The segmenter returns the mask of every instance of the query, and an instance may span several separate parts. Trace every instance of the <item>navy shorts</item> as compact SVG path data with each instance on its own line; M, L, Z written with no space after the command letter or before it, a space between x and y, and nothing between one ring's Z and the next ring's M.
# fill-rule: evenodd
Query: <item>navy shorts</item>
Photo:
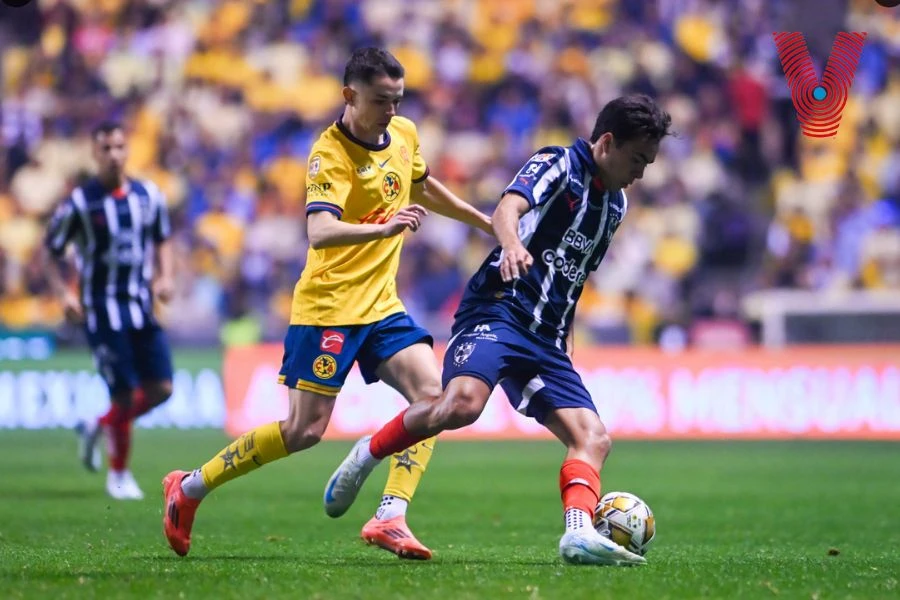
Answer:
M519 412L543 424L550 411L562 408L587 408L596 413L596 406L567 354L550 341L530 331L511 318L500 320L495 316L479 321L454 324L454 335L448 345L443 364L442 384L445 389L450 380L458 376L471 376L482 380L492 389L499 383L513 407Z
M114 330L107 328L101 328L93 332L87 330L87 339L92 350L96 368L108 386L111 395L135 389L144 381L171 381L173 373L171 354L166 334L156 322L150 322L141 329L130 329Z
M365 325L333 326L290 325L285 338L283 361L278 381L289 387L329 395L338 395L355 360L359 364L360 370L366 383L373 383L379 380L375 372L381 363L403 349L419 342L433 344L433 339L427 331L416 324L407 313L397 313L377 322Z

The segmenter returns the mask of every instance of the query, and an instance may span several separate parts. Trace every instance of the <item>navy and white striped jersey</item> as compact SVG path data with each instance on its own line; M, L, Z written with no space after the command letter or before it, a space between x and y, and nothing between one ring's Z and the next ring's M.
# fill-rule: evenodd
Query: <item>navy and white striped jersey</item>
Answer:
M580 138L574 145L567 147L545 147L532 156L503 193L516 193L528 200L531 209L520 218L519 237L534 259L533 265L526 274L514 282L504 283L500 277L501 247L496 247L469 281L456 315L456 323L464 323L485 315L512 314L530 330L550 339L560 348L570 328L576 305L589 274L598 268L627 209L627 200L623 191L603 189L589 143Z
M152 280L155 257L155 246L170 236L170 224L163 195L154 183L129 178L122 189L110 192L95 177L76 189L58 207L49 223L45 244L55 256L62 256L69 241L76 243L81 297L88 329L109 328L113 330L140 329L153 320L150 284Z

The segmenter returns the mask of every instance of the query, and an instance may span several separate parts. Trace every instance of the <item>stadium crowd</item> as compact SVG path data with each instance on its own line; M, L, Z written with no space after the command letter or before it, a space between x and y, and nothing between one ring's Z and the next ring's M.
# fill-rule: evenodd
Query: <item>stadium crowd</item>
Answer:
M48 290L40 251L44 224L52 208L91 168L88 131L102 118L116 117L130 129L130 173L156 181L168 197L177 243L177 298L161 314L173 337L194 340L280 339L289 313L291 292L306 258L304 208L307 152L318 133L341 114L340 75L350 48L382 44L406 66L406 95L400 111L418 124L423 154L434 172L464 198L489 212L516 169L536 148L588 136L599 106L621 92L640 91L658 97L673 117L678 136L665 141L656 165L628 191L629 212L602 267L591 277L577 315L579 335L599 343L653 343L667 323L687 326L702 319L742 319L741 299L748 291L773 287L819 289L900 288L900 10L880 9L870 0L837 1L701 0L277 0L40 0L20 9L0 8L3 161L0 165L0 325L10 328L57 327L63 314ZM487 236L440 217L430 217L420 232L408 236L399 278L400 293L413 317L444 339L463 284L493 245ZM837 138L817 140L801 136L771 32L803 30L819 65L829 53L835 31L867 31L868 36Z

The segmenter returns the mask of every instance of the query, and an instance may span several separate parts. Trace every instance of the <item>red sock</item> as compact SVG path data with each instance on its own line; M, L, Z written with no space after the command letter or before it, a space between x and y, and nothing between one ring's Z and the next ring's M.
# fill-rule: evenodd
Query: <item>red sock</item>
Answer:
M100 418L100 424L106 427L108 436L108 454L109 466L111 470L120 471L126 468L130 449L131 431L130 409L118 403L113 402L108 413Z
M593 466L586 462L578 459L568 459L563 464L560 471L559 483L564 510L564 512L570 508L580 509L593 517L599 499L600 489L600 477L598 472Z
M113 401L110 406L106 414L105 414L99 418L98 423L102 426L106 427L110 426L115 422L122 418L121 414L123 411L121 405ZM124 413L127 417L127 408Z
M153 407L149 402L143 388L138 388L133 391L132 403L129 415L129 419L133 421L150 411Z
M403 422L403 418L408 408L398 415L379 430L370 440L370 452L376 458L381 459L393 454L398 453L432 436L429 435L417 435L409 433Z

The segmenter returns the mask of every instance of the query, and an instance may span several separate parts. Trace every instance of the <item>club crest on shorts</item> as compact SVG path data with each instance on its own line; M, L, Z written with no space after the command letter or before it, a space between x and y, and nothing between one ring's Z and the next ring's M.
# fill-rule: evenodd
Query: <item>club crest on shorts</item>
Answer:
M332 356L323 354L316 358L313 363L312 368L314 375L320 379L330 379L336 374L337 366L336 361Z
M459 345L455 348L453 356L454 364L458 366L465 364L475 349L475 342L466 342Z

